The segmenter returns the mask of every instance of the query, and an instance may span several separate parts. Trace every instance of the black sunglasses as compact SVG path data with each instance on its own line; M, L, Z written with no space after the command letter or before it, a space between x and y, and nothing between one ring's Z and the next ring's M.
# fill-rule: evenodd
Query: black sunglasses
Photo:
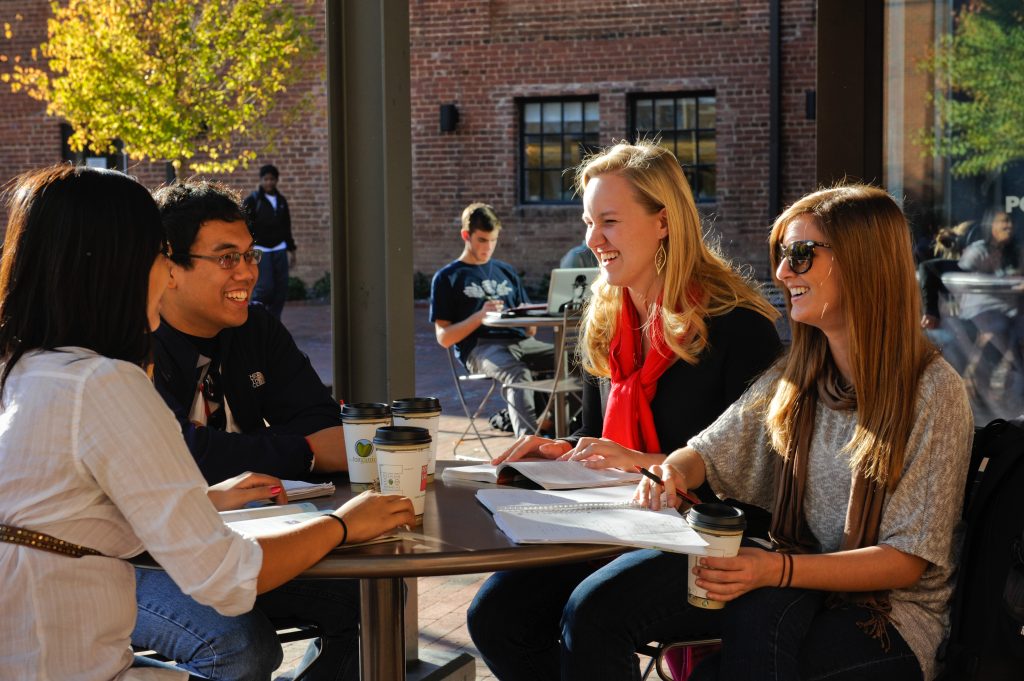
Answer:
M831 244L809 240L792 242L787 246L779 244L779 259L787 259L790 269L796 274L802 274L807 272L813 265L814 252L815 247L831 248Z

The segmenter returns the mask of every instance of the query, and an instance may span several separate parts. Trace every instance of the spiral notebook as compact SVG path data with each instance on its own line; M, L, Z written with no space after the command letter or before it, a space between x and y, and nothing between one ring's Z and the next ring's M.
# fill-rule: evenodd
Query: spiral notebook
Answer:
M640 474L620 471L615 469L590 469L581 462L569 462L545 460L520 460L510 463L503 463L495 466L488 463L468 466L446 468L441 475L445 482L456 480L467 480L500 484L511 484L524 478L548 490L563 489L592 488L635 484L641 478Z
M555 492L538 490L478 490L477 499L493 513L496 526L516 543L585 543L608 544L654 549L679 553L704 554L707 544L675 509L649 510L632 503L632 490L606 488Z

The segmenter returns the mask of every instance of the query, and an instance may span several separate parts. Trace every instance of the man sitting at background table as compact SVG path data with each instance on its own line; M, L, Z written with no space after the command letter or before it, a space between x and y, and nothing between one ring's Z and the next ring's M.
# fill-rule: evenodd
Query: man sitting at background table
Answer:
M514 268L507 263L492 258L502 226L493 208L485 203L472 203L462 211L461 236L464 243L462 255L435 273L431 285L430 320L434 322L437 342L445 348L455 345L455 354L470 371L487 375L501 382L515 436L537 432L534 391L504 387L512 383L531 380L535 370L550 370L553 366L553 347L532 337L537 328L496 328L483 326L486 313L527 304L529 300Z
M212 484L249 470L291 479L347 469L339 407L282 324L260 306L249 306L260 257L237 194L218 183L191 180L162 188L155 193L171 253L170 281L161 303L161 325L153 335L154 383L180 422L185 440L204 477ZM358 679L357 633L359 597L357 581L296 580L258 597L253 611L237 617L224 617L182 593L164 571L136 569L138 614L132 644L155 650L189 670L210 679L266 679L281 664L282 652L271 618L317 623L328 642L317 665L309 670L306 679ZM318 653L319 641L312 643L301 668Z

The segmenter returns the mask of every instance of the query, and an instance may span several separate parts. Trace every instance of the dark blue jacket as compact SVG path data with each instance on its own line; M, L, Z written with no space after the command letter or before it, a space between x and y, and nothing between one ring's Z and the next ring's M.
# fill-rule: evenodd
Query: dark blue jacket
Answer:
M309 475L313 456L304 436L341 424L339 407L314 370L307 356L300 351L283 325L259 306L251 306L246 324L221 331L217 337L222 389L241 433L231 433L194 425L188 417L196 393L198 377L196 367L199 352L189 338L163 321L154 334L154 380L156 388L177 417L187 444L206 480L212 484L246 471L265 473L288 479L300 479Z

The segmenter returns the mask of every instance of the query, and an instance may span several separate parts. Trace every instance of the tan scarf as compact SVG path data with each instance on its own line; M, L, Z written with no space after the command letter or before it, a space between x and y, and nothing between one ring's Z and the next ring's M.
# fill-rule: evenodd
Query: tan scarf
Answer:
M776 492L769 535L778 551L789 553L813 553L821 549L806 523L803 508L808 462L818 401L833 410L852 410L856 408L856 395L852 386L844 385L834 364L830 360L813 388L798 398L793 434L787 455L780 466L776 466ZM877 545L886 486L877 484L858 472L852 483L840 551ZM858 623L858 627L873 638L879 640L884 650L889 651L890 643L886 626L890 621L891 604L886 591L872 592L832 593L827 600L827 607L832 608L851 603L864 607L871 612L868 620Z

